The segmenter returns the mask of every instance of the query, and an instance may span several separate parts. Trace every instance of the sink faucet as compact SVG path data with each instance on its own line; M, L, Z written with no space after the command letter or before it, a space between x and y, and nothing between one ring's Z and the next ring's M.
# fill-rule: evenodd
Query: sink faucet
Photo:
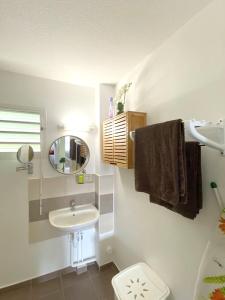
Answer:
M70 202L70 206L72 211L76 211L75 210L76 203L75 200L71 200Z

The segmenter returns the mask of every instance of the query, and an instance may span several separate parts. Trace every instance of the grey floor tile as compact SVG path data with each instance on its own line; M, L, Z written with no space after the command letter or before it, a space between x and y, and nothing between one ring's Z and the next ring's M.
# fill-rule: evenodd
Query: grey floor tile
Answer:
M61 291L60 278L56 278L47 281L38 283L38 282L33 283L32 288L32 299L42 299L42 298L54 293L58 293Z
M52 293L40 298L42 300L64 300L64 297L62 292L54 292L56 293Z
M96 293L98 297L98 299L102 300L105 299L110 300L114 300L114 293L113 289L111 285L111 280L99 280L99 278L95 278L93 281L93 285Z
M79 275L76 274L76 272L72 272L64 275L62 275L62 284L64 289L65 289L74 285L76 285L83 282L88 282L89 278L89 276L88 272L83 273Z
M98 298L95 290L90 279L89 278L78 281L75 281L73 285L64 289L65 300L99 300Z
M119 272L118 271L114 265L109 265L105 267L99 271L100 270L96 270L88 273L92 276L90 277L93 277L98 276L103 279L106 278L110 279L115 275Z
M56 278L51 278L54 274L50 276L41 277L40 279L36 279L27 285L2 292L0 292L0 300L114 300L114 295L111 283L112 277L119 271L112 265L105 266L100 272L97 264L93 264L88 267L88 271L82 274L78 275L74 272L63 274L58 273Z
M100 271L98 265L95 263L88 266L88 273L92 276L97 275L95 274L99 274Z
M91 280L97 295L100 300L114 300L114 293L111 282L112 277L119 271L115 270L116 269L111 267L113 266L108 266L99 272L95 272L91 273Z
M18 288L7 291L6 292L0 293L0 300L31 300L31 287L20 287L22 288Z

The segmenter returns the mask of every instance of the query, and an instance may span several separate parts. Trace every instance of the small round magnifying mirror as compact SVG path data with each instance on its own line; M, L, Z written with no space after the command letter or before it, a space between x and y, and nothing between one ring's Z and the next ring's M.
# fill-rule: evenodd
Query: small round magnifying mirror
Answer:
M34 156L34 152L32 147L29 145L23 145L18 149L17 154L17 160L21 163L25 164L31 162Z

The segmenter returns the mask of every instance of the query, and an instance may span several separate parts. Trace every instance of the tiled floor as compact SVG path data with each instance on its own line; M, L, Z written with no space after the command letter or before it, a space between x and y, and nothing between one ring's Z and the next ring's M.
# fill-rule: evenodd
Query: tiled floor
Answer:
M111 280L114 275L118 272L114 265L109 265L103 268L100 272L95 264L88 267L88 271L82 274L78 275L74 272L65 274L59 271L56 277L47 281L33 280L21 287L6 291L2 292L0 290L0 300L39 300L37 299L46 300L114 300L113 290L111 284Z

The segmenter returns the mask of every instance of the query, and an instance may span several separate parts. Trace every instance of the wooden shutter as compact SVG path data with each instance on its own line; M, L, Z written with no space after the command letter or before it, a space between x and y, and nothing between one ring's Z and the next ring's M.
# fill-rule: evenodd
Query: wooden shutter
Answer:
M134 143L130 140L129 136L129 132L138 128L146 126L146 113L138 112L134 112L128 111L117 116L111 119L109 119L103 122L103 161L106 163L113 164L119 167L126 168L133 168L134 157Z
M128 114L124 113L119 115L114 118L114 163L118 166L122 167L126 167L128 162L128 130L127 115Z
M107 163L114 163L113 154L113 119L109 119L103 122L103 161Z

